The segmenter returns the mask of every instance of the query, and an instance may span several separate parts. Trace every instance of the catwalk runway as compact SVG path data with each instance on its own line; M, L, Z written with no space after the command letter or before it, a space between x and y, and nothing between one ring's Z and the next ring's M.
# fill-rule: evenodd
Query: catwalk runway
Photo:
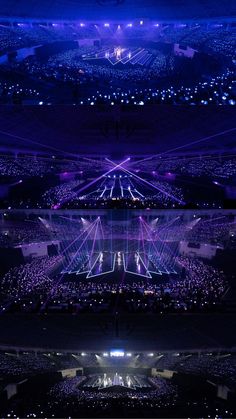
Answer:
M177 270L173 266L173 260L166 261L159 257L150 253L150 254L137 251L131 252L124 252L120 251L116 252L103 251L101 252L97 252L90 255L86 253L75 257L73 261L61 272L63 273L80 275L81 274L87 274L87 278L90 278L115 272L125 272L139 276L148 278L152 278L153 273L158 275L167 274L176 274Z

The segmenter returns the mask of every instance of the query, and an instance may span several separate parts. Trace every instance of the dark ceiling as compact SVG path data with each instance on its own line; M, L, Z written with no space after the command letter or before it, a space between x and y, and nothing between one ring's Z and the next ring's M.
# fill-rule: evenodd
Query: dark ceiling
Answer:
M133 351L169 351L218 349L227 348L235 348L236 343L235 334L231 332L236 328L236 314L224 314L210 314L206 316L195 314L188 316L178 316L164 315L155 319L148 315L124 315L119 317L119 338L114 338L114 317L107 315L96 316L92 315L69 316L57 315L44 316L34 315L24 315L18 316L12 315L0 316L1 333L0 340L0 347L4 349L4 345L12 347L54 349L78 351L85 350L109 350L113 348L120 348Z
M141 17L144 18L167 19L190 18L194 19L221 16L236 16L236 4L235 0L162 0L0 0L0 14L3 16L11 16L14 12L14 16L44 18L77 19L133 19Z
M9 107L1 106L0 111L0 150L45 152L55 154L66 154L70 153L92 155L111 155L120 152L122 156L133 155L146 155L166 152L177 148L182 153L194 150L198 152L217 152L232 151L236 149L235 142L236 129L234 109L218 107L174 107L164 106L138 107L134 109L126 108L105 108L56 106L42 107Z

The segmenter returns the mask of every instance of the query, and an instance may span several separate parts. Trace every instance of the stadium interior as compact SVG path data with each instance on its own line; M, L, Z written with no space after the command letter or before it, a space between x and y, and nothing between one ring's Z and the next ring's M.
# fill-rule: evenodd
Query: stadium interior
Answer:
M108 113L106 108L94 108L92 112L80 107L2 107L0 117L0 134L1 138L0 153L0 198L1 208L46 208L56 210L60 208L86 209L97 208L196 208L235 208L236 199L235 120L234 109L210 107L206 108L176 107L157 107L122 110Z
M1 212L1 312L26 312L105 313L118 312L141 313L230 311L234 309L235 285L233 268L229 266L229 261L235 256L236 212L231 210L227 211L202 210L197 212L176 210L165 211L125 210L59 210L55 212L51 210L18 210L14 211Z
M7 417L13 417L14 413L23 415L30 411L29 417L53 417L66 416L68 409L73 416L77 417L79 411L85 417L113 417L114 409L117 416L137 417L168 417L176 415L183 418L187 411L194 417L199 417L204 411L205 417L234 417L235 377L235 353L229 350L214 351L210 352L189 350L180 352L167 351L161 352L140 351L128 352L122 349L111 349L107 351L58 351L46 349L39 349L31 350L22 348L12 349L8 348L0 352L1 370L4 371L5 363L9 363L9 368L6 374L5 382L1 383L4 388L4 398L2 404Z
M161 210L61 210L33 209L0 211L1 238L0 321L1 334L0 351L0 382L1 414L5 417L56 417L60 416L109 417L177 417L186 417L186 410L191 417L206 416L235 417L235 336L232 331L236 324L236 297L234 264L236 248L236 212L232 210Z
M236 418L236 175L235 116L236 92L236 0L0 0L0 419L105 418L193 418L222 419Z
M235 105L236 93L235 65L236 27L236 12L234 2L230 0L222 2L210 0L199 1L193 0L190 5L188 0L166 2L149 0L110 0L70 1L55 0L50 2L34 1L31 7L27 1L1 1L0 30L0 103L43 104L116 105L173 104L209 105L214 104Z

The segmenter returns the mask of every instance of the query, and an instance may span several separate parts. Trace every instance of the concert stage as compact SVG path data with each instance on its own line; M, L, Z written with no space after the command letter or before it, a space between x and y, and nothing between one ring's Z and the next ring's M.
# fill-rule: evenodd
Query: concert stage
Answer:
M151 254L140 253L139 251L129 252L120 252L122 251L114 252L104 251L92 254L86 253L81 253L78 256L74 255L72 260L65 269L61 270L63 274L77 274L75 275L87 274L86 278L90 278L115 272L125 272L139 276L148 278L152 278L151 273L156 275L171 274L176 274L181 269L176 265L174 269L173 263L168 262L157 256L150 253Z
M113 373L93 374L84 382L82 384L83 389L89 390L91 391L92 389L97 390L117 389L122 390L139 390L143 389L147 390L151 390L152 388L151 384L148 382L147 377L137 374L133 374L117 372Z

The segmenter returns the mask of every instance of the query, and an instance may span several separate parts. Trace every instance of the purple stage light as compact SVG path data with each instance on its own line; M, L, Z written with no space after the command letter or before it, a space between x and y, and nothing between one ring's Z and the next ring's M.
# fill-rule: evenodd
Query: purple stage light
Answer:
M11 134L10 132L4 131L1 130L0 133L9 137L15 139L31 144L39 146L43 148L44 148L59 152L59 153L63 153L65 155L72 156L77 158L78 156L77 154L65 151L66 150L59 149L55 147L41 143L37 141L32 140L28 138L17 135ZM56 159L55 155L52 155L52 159Z
M56 204L51 207L53 208L51 209L56 210L60 208L60 204Z
M77 196L79 196L79 194L90 187L96 183L100 180L104 178L105 175L106 177L109 173L114 172L114 170L118 168L122 168L122 167L126 162L130 160L130 158L127 158L122 162L118 164L116 164L112 162L113 167L108 171L98 177L82 187L78 190L76 192ZM69 199L65 199L61 204L69 201ZM109 159L107 159L105 160L109 162ZM54 208L52 209L58 209L56 208L52 207Z
M65 248L62 253L65 253L66 250L81 237L84 232L87 232L87 234L71 260L67 268L68 269L72 264L77 255L87 239L93 228L96 224L98 220L97 218L87 229L85 229L83 233L82 233ZM46 302L47 303L56 288L61 282L64 276L64 274L63 272L60 276L60 277L56 283L51 289L47 297Z
M178 202L179 204L184 205L185 203L185 202L177 198L173 195L165 191L159 187L158 187L150 182L142 178L134 173L131 172L123 167L121 167L121 171L122 170L131 175L135 178L146 184L162 193L170 198L174 201ZM114 165L115 165L115 163L108 159L105 159L108 161Z

